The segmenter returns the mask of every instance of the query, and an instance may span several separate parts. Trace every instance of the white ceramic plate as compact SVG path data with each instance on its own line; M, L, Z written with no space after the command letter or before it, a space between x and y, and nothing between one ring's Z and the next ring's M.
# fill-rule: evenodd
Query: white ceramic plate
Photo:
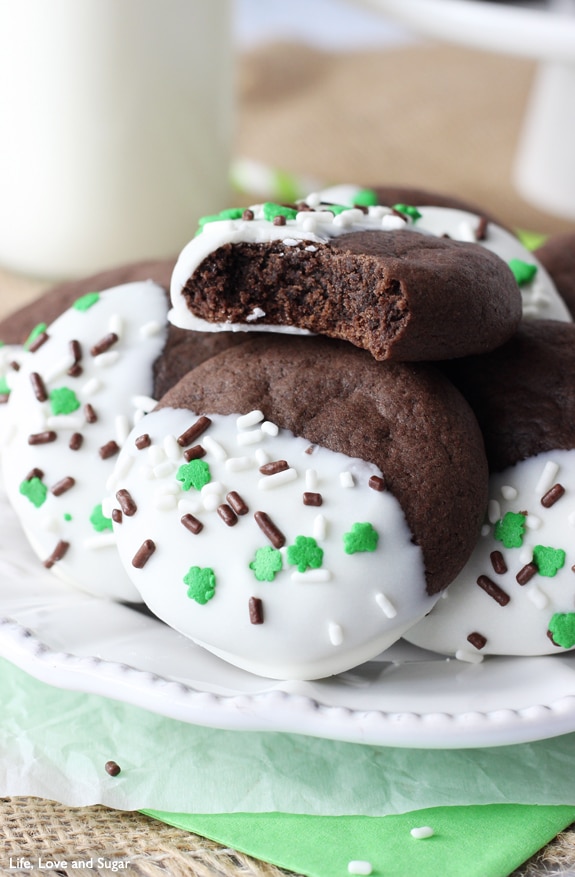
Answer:
M575 730L575 654L537 658L489 658L479 665L446 660L401 642L379 659L331 679L314 682L278 682L258 677L232 667L140 611L73 591L39 567L4 497L0 495L0 654L35 677L54 686L111 697L189 723L231 729L289 732L377 745L428 748L464 748L511 744L560 735Z

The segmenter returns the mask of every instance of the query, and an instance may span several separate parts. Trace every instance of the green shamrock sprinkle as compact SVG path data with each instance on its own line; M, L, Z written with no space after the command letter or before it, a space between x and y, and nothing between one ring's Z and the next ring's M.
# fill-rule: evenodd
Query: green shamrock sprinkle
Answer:
M394 205L392 209L409 217L414 223L423 216L416 207L404 204L399 203Z
M526 515L519 513L507 512L503 518L496 523L494 531L494 538L503 543L506 548L521 547L525 530L525 525Z
M376 192L372 189L366 189L368 188L359 190L354 196L353 199L355 205L370 207L368 206L376 206L378 203L378 197Z
M40 478L35 476L31 479L22 481L19 488L20 493L24 496L37 508L43 505L47 496L47 487Z
M65 521L69 522L70 521L72 520L72 515L69 513L64 513L63 517Z
M43 322L36 325L31 331L23 346L26 349L30 349L29 348L38 337L41 334L46 331L47 327L46 323Z
M295 543L287 548L287 560L290 565L296 565L299 571L303 573L308 568L320 568L323 560L323 551L317 544L316 540L310 537L300 536L296 536Z
M520 287L532 281L538 270L537 265L525 262L519 259L509 259L508 264L515 278L517 283Z
M233 220L241 218L245 208L228 208L219 212L218 214L206 215L199 218L198 223L201 231L204 227L204 226L212 222L227 220Z
M188 586L187 596L204 606L208 601L214 597L216 585L214 570L208 567L204 568L193 566L183 578L184 583Z
M325 210L334 214L334 216L338 215L353 208L345 205L331 204L321 205L320 209Z
M188 490L192 487L199 491L210 482L211 478L210 470L208 464L201 460L195 459L180 466L176 474L177 480L182 482L184 490Z
M5 376L0 376L0 395L9 395L11 391Z
M272 202L267 202L263 204L263 211L264 219L273 223L274 218L278 216L283 216L287 219L295 219L298 212L296 208L287 207L283 205Z
M89 519L94 529L98 532L102 532L106 530L113 530L113 526L111 518L104 516L102 509L102 503L96 505L93 509Z
M72 306L75 309L81 312L85 312L98 302L100 295L98 292L91 292L82 296L75 300Z
M556 613L551 617L548 629L552 637L553 642L559 646L568 649L575 646L575 613Z
M344 534L343 538L344 542L344 549L345 553L350 554L361 552L371 552L375 551L378 543L379 535L370 523L366 522L364 523L354 523L350 532Z
M274 580L276 574L281 570L283 565L282 558L280 551L270 546L266 546L257 550L253 561L249 564L249 568L254 572L255 578L259 581L266 581L270 582Z
M74 391L66 387L52 389L49 394L51 408L54 415L69 414L75 411L80 407L80 403Z
M557 549L540 545L536 545L533 550L533 559L540 575L550 577L554 577L560 568L564 567L565 559L565 551L561 549Z

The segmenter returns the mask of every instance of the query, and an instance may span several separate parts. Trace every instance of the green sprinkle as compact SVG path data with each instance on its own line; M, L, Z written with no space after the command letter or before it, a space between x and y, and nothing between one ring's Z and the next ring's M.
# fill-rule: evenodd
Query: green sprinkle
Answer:
M353 209L347 205L329 204L327 205L322 205L321 209L325 209L325 210L334 214L334 216L342 213L351 209Z
M266 546L257 550L253 561L249 564L249 568L254 572L255 578L259 581L266 581L270 582L274 580L276 574L281 570L283 565L282 558L280 551L270 546Z
M550 620L548 629L551 634L554 643L559 646L568 649L575 646L575 613L555 613Z
M522 229L516 229L517 236L525 248L532 251L538 248L544 244L548 238L548 235L543 234Z
M344 549L345 553L350 554L361 552L372 552L376 550L378 542L379 536L377 532L369 522L363 523L354 523L350 532L344 534L343 538L344 542Z
M283 205L272 202L266 202L263 206L264 219L268 221L272 222L275 217L279 216L283 216L287 219L295 219L298 212L296 208L287 207Z
M278 198L286 202L292 202L301 197L301 186L297 177L290 173L280 169L273 170L273 182L274 186L273 191Z
M80 407L80 403L74 391L66 387L52 389L49 394L51 408L54 415L69 414L75 411Z
M102 532L108 530L113 530L113 526L111 518L104 516L102 509L102 503L96 505L93 509L89 519L94 529L98 532Z
M203 568L196 566L192 566L182 580L188 587L187 596L204 606L208 601L214 597L216 585L215 575L213 569L209 568Z
M43 322L36 325L32 330L23 345L25 349L29 349L29 348L38 337L41 334L46 331L47 327L46 323Z
M521 547L525 530L525 524L526 516L520 513L507 512L503 518L496 523L494 531L494 538L503 543L506 548L512 548Z
M63 517L65 521L69 522L70 521L72 520L72 515L69 513L64 513Z
M533 559L540 575L548 577L554 577L560 568L564 566L566 554L564 550L540 545L536 545L533 550Z
M8 384L7 380L5 376L0 376L0 395L10 395L11 389Z
M307 568L315 569L321 567L323 559L323 551L317 544L316 540L310 537L300 536L296 536L295 543L287 548L287 560L289 564L297 566L299 572L305 572Z
M81 312L85 312L98 302L100 295L98 292L91 292L82 296L75 300L72 306L75 309Z
M532 281L534 278L538 270L537 265L528 263L518 259L510 259L508 262L509 267L514 275L517 283L520 287Z
M355 204L368 207L371 206L376 206L379 202L377 194L374 190L365 188L360 190L355 194L353 199Z
M195 459L180 466L176 474L177 480L182 482L184 490L188 490L192 487L199 491L212 480L208 464L201 460Z
M416 207L399 203L401 204L395 204L392 209L409 217L414 223L423 216Z
M24 480L20 485L19 489L20 493L24 496L37 508L42 506L46 499L48 490L47 487L40 478L35 476L28 480Z
M201 230L207 224L218 221L227 220L233 220L241 218L245 208L228 208L221 211L217 214L203 216L199 218L198 223Z

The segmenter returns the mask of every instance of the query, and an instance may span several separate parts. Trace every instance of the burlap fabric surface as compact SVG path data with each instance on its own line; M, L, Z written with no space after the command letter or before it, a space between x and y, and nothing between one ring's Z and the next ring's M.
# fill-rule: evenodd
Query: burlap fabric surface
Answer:
M424 44L385 51L332 56L293 45L279 45L252 52L239 60L239 103L236 154L325 183L348 181L409 184L454 193L486 206L507 225L550 233L574 228L573 224L526 205L510 184L513 159L534 70L531 62L441 45ZM0 873L9 873L9 857L106 857L127 862L123 873L147 875L247 875L275 877L286 872L136 813L121 813L100 807L73 809L38 798L0 798ZM567 831L515 874L522 877L575 873L575 831ZM40 281L18 278L0 269L0 313L6 313L34 298L47 284ZM111 873L96 868L85 873Z

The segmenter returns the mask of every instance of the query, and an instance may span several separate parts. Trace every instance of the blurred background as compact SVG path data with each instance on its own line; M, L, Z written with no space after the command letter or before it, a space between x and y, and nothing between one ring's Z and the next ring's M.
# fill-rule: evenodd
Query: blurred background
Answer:
M512 227L548 234L575 228L575 0L506 3L481 0L262 0L113 0L0 0L0 296L10 275L13 290L18 277L45 281L84 275L127 261L175 255L194 233L198 215L268 199L290 201L320 187L342 182L415 186L468 199Z

